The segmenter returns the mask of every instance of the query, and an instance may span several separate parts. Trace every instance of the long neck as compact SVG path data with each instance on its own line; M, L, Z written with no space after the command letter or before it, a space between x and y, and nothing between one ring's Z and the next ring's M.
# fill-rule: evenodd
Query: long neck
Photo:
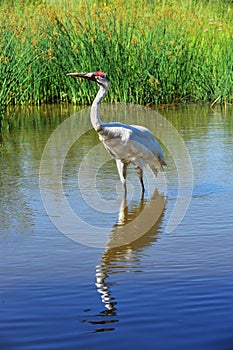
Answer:
M99 115L99 107L102 100L108 90L108 88L104 88L103 86L100 86L100 88L92 104L91 109L90 117L93 128L97 131L101 128L102 122Z

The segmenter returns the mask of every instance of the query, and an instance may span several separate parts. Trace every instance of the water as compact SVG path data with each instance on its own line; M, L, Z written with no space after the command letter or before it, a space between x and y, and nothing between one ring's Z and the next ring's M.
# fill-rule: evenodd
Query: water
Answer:
M124 202L114 162L108 158L104 149L98 146L98 138L90 128L88 115L80 114L76 127L81 135L68 150L62 169L62 195L53 166L59 159L59 155L70 136L66 131L52 148L52 165L48 163L47 185L49 200L53 199L53 211L56 215L50 218L43 205L39 185L39 170L42 153L48 140L58 125L75 111L53 107L19 111L25 116L23 124L9 134L3 135L1 142L1 229L0 247L1 251L0 328L0 349L20 350L79 349L138 349L144 347L151 349L197 349L229 350L233 348L233 252L233 168L232 164L233 114L230 108L227 112L196 106L182 109L161 110L161 114L167 118L179 132L187 147L192 161L194 180L191 202L181 223L169 234L166 228L174 206L178 190L177 173L174 160L170 152L164 147L168 165L165 171L166 187L163 174L158 177L154 191L152 175L149 171L146 180L147 190L145 197L141 199L139 182L133 170L129 171L129 202ZM53 224L59 224L59 209L64 197L84 226L75 226L68 220L61 220L65 227L70 227L76 235L69 238ZM157 126L152 118L145 118L140 122L140 117L136 123L144 124L154 132ZM135 119L129 114L120 117L123 122L135 123ZM93 247L92 236L98 243L106 241L106 247ZM177 140L170 138L170 145L174 150L178 148ZM94 232L88 242L90 231ZM156 220L151 224L153 214ZM149 223L150 228L144 232ZM76 133L75 124L72 130Z

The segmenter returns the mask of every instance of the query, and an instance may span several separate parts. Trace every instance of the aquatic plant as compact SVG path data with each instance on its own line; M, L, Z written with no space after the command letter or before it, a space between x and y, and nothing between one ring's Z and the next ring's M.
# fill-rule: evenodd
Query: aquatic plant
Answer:
M2 1L0 8L0 123L2 128L4 123L9 124L9 116L6 120L5 112L7 105L53 103L63 103L86 104L91 103L96 90L85 82L81 83L66 77L66 73L74 70L85 71L99 69L107 72L112 83L107 100L137 103L146 105L169 104L198 101L211 103L216 102L233 103L232 87L233 83L233 35L233 10L231 2L180 0L148 0L70 1L68 5L65 0L53 1L54 0L26 1Z

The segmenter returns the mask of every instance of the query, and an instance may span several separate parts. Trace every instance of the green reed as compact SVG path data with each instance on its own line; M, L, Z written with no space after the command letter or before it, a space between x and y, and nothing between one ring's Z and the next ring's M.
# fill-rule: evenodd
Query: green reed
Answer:
M229 2L178 0L145 1L141 0L95 1L78 1L67 5L66 1L29 1L25 2L18 0L11 3L7 1L1 5L0 24L0 125L9 125L9 116L4 113L8 105L54 103L91 104L97 89L92 83L78 81L65 75L68 71L104 70L111 79L111 88L105 100L113 102L118 101L148 105L169 104L189 102L206 102L211 103L216 102L233 103L232 87L233 83L233 9Z

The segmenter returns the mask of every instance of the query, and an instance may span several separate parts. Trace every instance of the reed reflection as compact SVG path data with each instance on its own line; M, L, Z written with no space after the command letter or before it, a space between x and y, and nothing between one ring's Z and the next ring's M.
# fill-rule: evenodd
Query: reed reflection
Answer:
M100 264L96 266L96 284L97 290L100 295L105 308L99 315L103 316L99 322L95 320L92 324L105 326L101 331L108 331L116 329L108 325L119 321L117 317L117 300L112 294L111 290L114 284L117 284L116 278L116 274L132 271L143 272L140 262L143 251L153 243L157 241L165 210L165 197L155 190L152 197L149 200L142 197L140 201L128 204L126 198L123 198L119 211L118 221L114 226L109 240L100 260ZM152 223L149 230L144 234L145 224ZM100 329L95 330L100 331Z

